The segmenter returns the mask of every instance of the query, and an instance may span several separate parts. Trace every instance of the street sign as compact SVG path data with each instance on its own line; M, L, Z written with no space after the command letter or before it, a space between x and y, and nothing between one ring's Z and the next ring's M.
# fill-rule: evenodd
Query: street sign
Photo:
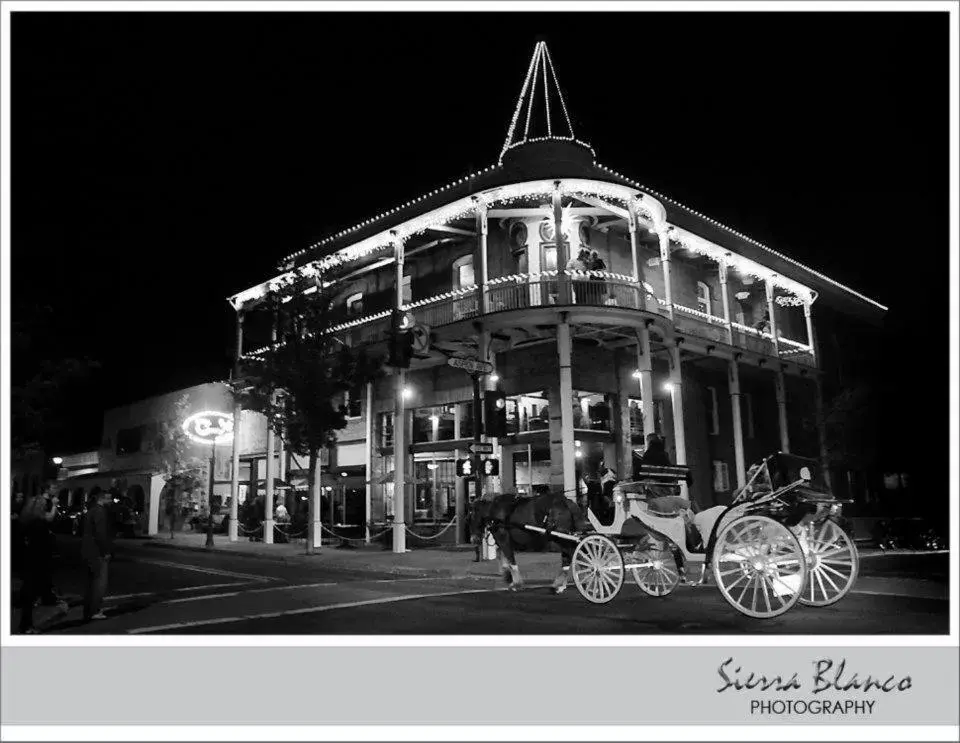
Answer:
M493 454L493 444L489 442L476 442L469 445L469 451L474 454Z
M427 325L417 324L412 327L410 331L412 338L412 348L415 353L425 354L429 352L430 346L430 329Z
M452 367L464 370L472 374L476 374L481 375L493 373L493 365L489 363L473 358L452 357L448 359L447 364Z

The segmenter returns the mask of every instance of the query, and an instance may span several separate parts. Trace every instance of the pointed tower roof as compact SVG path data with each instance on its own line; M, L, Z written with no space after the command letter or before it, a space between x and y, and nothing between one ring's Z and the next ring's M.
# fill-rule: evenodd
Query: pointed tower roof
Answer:
M577 140L573 125L546 42L538 41L534 49L527 72L499 158L501 163L509 151L526 144L547 141L563 141L575 144L590 151L591 159L594 154L588 143Z

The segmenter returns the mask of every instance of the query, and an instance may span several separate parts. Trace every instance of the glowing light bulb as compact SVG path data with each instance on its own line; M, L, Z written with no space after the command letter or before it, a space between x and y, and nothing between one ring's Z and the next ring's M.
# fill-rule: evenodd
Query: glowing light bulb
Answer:
M663 388L666 391L671 393L674 391L675 387L673 383L672 382L671 382L664 383Z
M404 387L402 393L402 395L404 399L409 399L413 394L413 390L409 387Z

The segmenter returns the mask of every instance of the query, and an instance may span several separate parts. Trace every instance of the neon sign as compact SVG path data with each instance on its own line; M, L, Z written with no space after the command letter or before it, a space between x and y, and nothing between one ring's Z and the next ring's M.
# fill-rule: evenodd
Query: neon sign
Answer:
M233 441L234 425L232 416L225 413L214 411L203 411L191 415L184 420L182 427L185 434L195 443L207 445L227 444Z

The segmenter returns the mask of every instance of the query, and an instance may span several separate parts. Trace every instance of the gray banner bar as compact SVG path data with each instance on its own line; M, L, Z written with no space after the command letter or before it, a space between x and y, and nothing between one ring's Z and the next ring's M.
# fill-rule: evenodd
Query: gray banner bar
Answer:
M207 648L87 648L2 648L0 714L5 724L571 724L921 724L958 725L958 654L955 648L607 648L315 648L287 647ZM754 688L762 675L770 689ZM272 685L276 695L263 694Z

